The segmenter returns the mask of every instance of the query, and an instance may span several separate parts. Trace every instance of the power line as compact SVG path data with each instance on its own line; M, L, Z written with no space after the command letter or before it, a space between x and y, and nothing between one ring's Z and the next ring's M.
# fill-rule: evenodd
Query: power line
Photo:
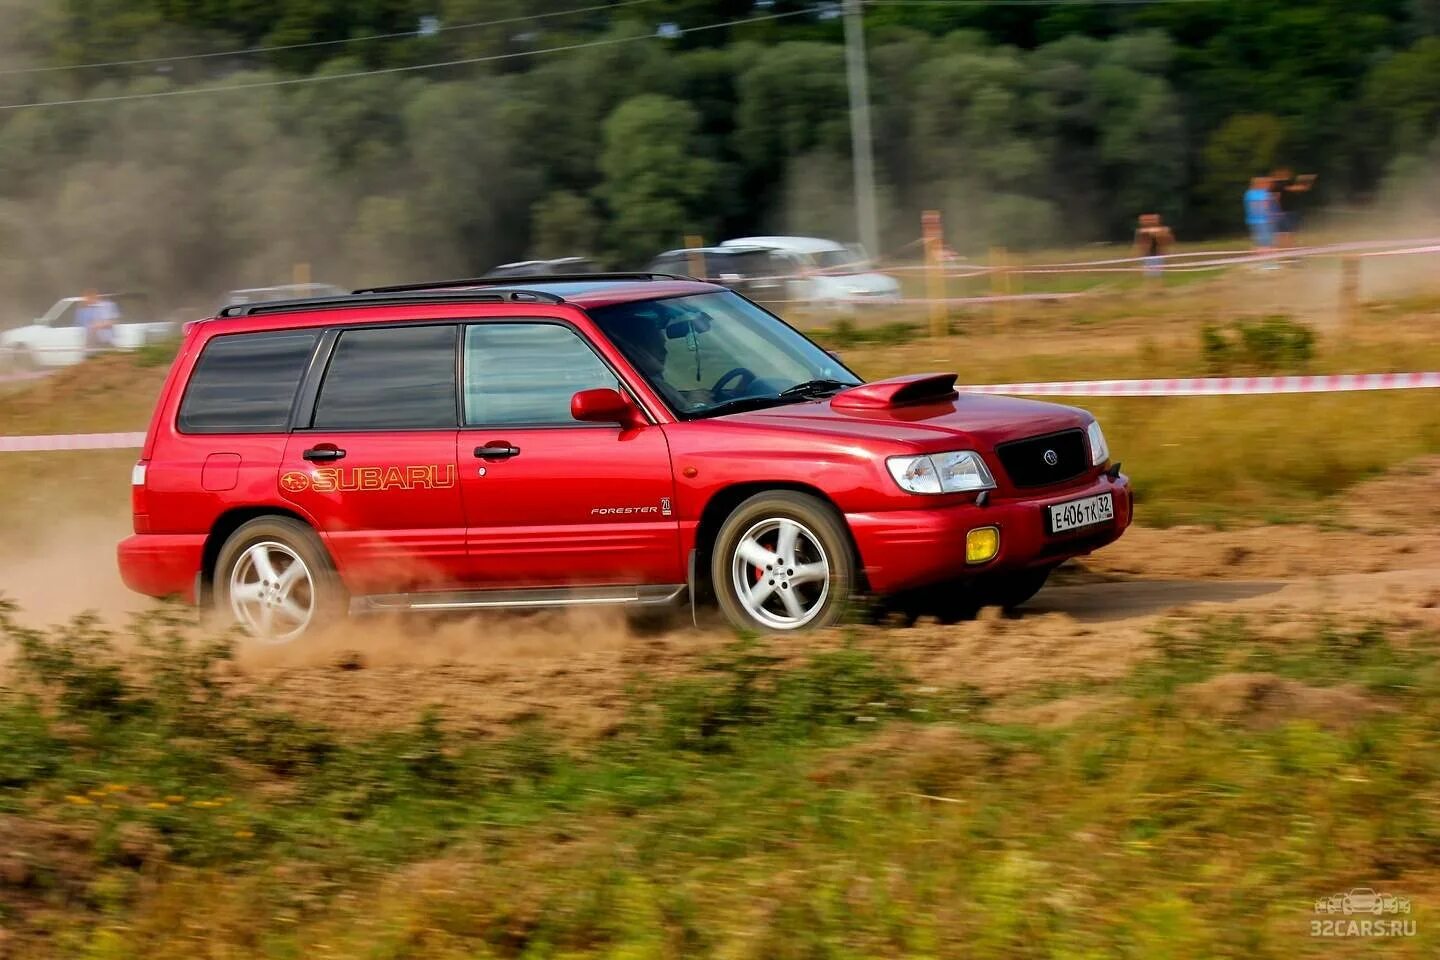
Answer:
M812 15L814 10L803 9L734 20L687 28L678 28L664 37L653 34L602 39L528 51L523 51L424 64L409 65L325 75L313 75L222 86L192 87L155 92L10 104L0 104L0 111L5 111L153 99L278 87L420 71L498 61L614 45L645 40L666 39L676 36L802 15Z
M1224 0L863 0L866 6L921 6L965 8L972 7L1058 7L1073 6L1077 7L1096 6L1161 6L1165 5L1226 2Z
M258 46L242 49L160 57L0 70L0 76L5 76L166 63L213 58L260 54L399 38L412 38L422 35L419 30L406 31L337 39L268 46ZM601 3L583 7L551 12L435 27L433 33L465 30L565 16L602 10L613 10L653 2L655 0L618 0L612 3Z

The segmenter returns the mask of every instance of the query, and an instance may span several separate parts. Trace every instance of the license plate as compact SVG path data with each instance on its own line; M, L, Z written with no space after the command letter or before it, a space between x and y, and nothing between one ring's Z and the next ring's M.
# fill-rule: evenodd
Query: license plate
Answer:
M1053 505L1048 508L1050 532L1057 533L1114 520L1112 493L1104 493L1099 495Z

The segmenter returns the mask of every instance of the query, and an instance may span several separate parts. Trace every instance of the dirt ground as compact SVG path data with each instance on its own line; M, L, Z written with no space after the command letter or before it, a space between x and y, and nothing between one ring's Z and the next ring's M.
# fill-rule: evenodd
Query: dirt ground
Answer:
M1115 678L1149 655L1156 625L1225 613L1243 614L1269 635L1301 637L1322 618L1349 621L1379 620L1440 631L1440 522L1433 519L1433 491L1440 487L1440 457L1357 487L1330 528L1286 524L1230 530L1133 528L1117 544L1062 569L1018 618L987 610L975 621L949 626L924 621L911 627L863 626L792 639L779 648L800 655L852 639L894 655L923 683L947 688L965 684L993 697L1043 685ZM685 626L648 636L630 632L620 614L590 611L581 614L444 618L376 616L351 620L318 637L288 646L243 645L228 681L236 692L263 692L298 714L341 726L371 728L412 724L423 709L432 708L454 729L486 736L538 716L578 740L603 736L622 719L626 688L691 672L732 639L726 631ZM117 581L110 551L121 530L112 522L76 520L24 557L0 559L0 580L33 622L52 622L89 608L115 623L144 605Z

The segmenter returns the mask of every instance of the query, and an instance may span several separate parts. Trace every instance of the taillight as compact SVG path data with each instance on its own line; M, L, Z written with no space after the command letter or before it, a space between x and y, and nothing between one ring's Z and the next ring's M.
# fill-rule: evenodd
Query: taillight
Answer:
M135 533L147 533L149 528L148 507L146 491L147 465L146 461L139 461L132 467L131 484L133 529Z

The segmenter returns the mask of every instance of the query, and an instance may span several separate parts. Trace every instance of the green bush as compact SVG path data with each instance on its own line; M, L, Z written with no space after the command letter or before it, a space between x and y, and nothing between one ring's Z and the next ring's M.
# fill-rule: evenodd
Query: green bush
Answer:
M814 338L824 345L835 348L843 348L862 345L891 345L911 342L922 335L922 329L916 324L903 321L892 321L876 326L857 327L851 319L843 317L838 319L827 329L814 331Z
M178 352L180 340L178 338L147 342L134 351L132 358L135 365L141 367L166 366L170 364Z
M821 728L845 726L869 718L902 712L909 702L908 680L893 667L852 646L817 654L802 666L785 666L784 661L752 640L739 640L711 662L702 678L674 683L658 697L662 741L679 749L718 753L734 749L737 738L792 741L815 735Z
M1201 351L1207 370L1213 375L1249 372L1282 373L1303 371L1313 359L1315 351L1315 336L1312 330L1287 315L1275 314L1252 319L1236 320L1227 328L1209 322L1201 327Z

